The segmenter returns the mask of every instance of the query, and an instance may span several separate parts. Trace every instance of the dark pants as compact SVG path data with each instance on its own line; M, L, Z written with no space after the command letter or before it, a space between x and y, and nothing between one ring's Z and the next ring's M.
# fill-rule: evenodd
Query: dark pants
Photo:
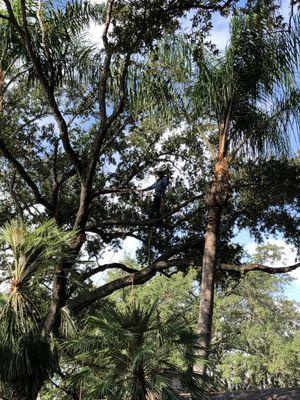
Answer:
M162 212L164 196L163 195L155 194L153 200L151 208L149 215L149 218L160 218Z

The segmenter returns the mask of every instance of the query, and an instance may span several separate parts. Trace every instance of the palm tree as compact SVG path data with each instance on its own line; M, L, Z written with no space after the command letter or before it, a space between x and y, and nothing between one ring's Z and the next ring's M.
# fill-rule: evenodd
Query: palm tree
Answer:
M207 192L208 218L202 269L201 294L199 317L199 331L203 349L202 356L208 357L211 338L214 284L214 273L217 261L217 251L222 213L231 196L230 181L230 167L235 157L257 157L272 154L287 154L289 148L288 125L299 112L299 95L297 91L294 78L299 48L299 41L296 35L276 30L273 25L275 16L267 9L258 5L249 15L233 18L231 26L231 42L224 56L216 62L209 56L199 58L200 73L197 90L199 106L208 104L216 123L217 130L214 160L215 175Z
M45 300L50 300L47 292L42 285L46 275L54 274L54 267L59 259L66 251L68 242L73 236L72 232L63 232L50 220L40 226L30 230L23 222L15 221L5 225L0 231L0 241L2 245L8 245L11 252L6 259L7 267L7 280L11 283L0 305L0 381L5 390L10 392L13 399L24 399L28 400L35 399L39 390L47 378L58 369L58 357L55 343L46 335L41 333L40 324L44 316Z
M101 311L101 316L92 316L88 318L85 331L81 337L72 340L66 345L66 349L76 356L75 361L81 365L80 371L71 377L72 384L78 384L83 390L86 398L104 398L114 400L141 400L152 399L173 400L181 398L173 382L180 382L183 388L190 391L198 400L204 397L199 378L192 370L197 336L187 328L183 320L174 317L162 322L156 302L151 305L132 304L121 311L110 305ZM174 360L174 351L176 347L176 354L177 360Z
M231 167L236 160L253 157L258 160L272 155L289 154L289 140L288 133L290 124L299 123L300 96L295 79L299 53L299 12L294 18L294 24L288 29L281 25L281 19L276 16L276 7L269 2L260 2L251 4L251 9L233 16L231 23L231 41L224 54L220 56L200 45L190 44L188 38L184 37L180 40L165 40L149 58L148 67L135 81L154 99L159 96L159 118L165 112L169 119L179 122L184 121L190 130L194 131L195 137L200 136L206 146L214 174L206 192L207 222L203 260L201 271L201 295L198 328L200 339L201 355L204 359L208 359L211 337L215 276L220 229L223 213L232 195L230 181ZM200 370L204 374L204 365Z

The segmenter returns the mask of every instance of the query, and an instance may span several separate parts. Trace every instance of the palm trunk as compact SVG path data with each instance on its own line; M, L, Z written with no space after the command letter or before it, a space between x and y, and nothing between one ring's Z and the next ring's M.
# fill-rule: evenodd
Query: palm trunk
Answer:
M3 105L4 89L4 71L3 71L0 66L0 118L2 115L3 109Z
M40 391L43 387L44 381L39 381L41 382L35 383L34 388L32 386L30 392L27 390L29 389L24 386L21 385L23 384L18 384L14 385L11 389L11 400L36 400Z
M221 206L209 208L207 228L205 238L204 254L203 259L202 272L200 305L198 327L198 331L200 336L199 343L200 348L199 355L202 359L202 363L197 370L203 376L206 370L206 361L209 356L209 354L212 330L213 305L214 299L214 278L216 266L217 245L219 237L219 232L221 217Z
M11 399L14 400L28 400L28 398L24 392L19 388L15 388L12 393L12 395Z
M215 274L217 259L217 250L219 239L219 233L223 207L226 205L231 195L229 183L228 164L226 158L221 156L215 167L215 177L210 186L206 198L208 209L208 219L205 240L202 269L199 317L198 323L199 343L200 350L198 354L202 358L201 365L197 367L197 371L203 378L206 373L206 363L209 356L212 331L212 327L213 311Z
M134 375L134 392L132 398L132 400L146 400L147 393L146 388L145 376L144 369L142 363L135 368Z
M3 111L4 93L4 72L1 68L1 65L0 67L0 132L2 135L2 131L4 127Z

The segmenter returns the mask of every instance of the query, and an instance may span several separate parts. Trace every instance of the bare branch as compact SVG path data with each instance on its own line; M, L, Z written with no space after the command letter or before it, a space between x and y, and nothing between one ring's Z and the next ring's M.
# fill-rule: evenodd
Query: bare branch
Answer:
M258 271L271 274L283 273L287 273L292 271L300 267L300 263L296 263L296 264L289 266L275 268L277 267L270 267L265 265L257 264L245 264L241 265L223 264L220 265L220 269L226 271L231 271L243 273L246 273L254 271Z
M87 293L69 301L67 305L71 312L77 313L89 306L98 300L109 295L119 289L132 285L139 285L144 283L148 281L156 275L156 273L163 271L174 266L187 267L193 263L193 261L186 259L171 259L173 260L158 261L153 263L148 267L134 273L121 278L116 279L100 287L89 293Z
M24 69L26 70L21 71L11 78L4 87L3 92L4 93L5 93L9 86L16 80L21 76L27 72L28 70L29 69Z
M122 112L124 107L126 95L126 78L127 76L131 53L127 53L124 60L123 68L120 80L119 93L119 102L112 114L109 118L108 121L108 126L111 126L112 124L116 119Z
M76 175L76 169L71 169L70 171L63 175L59 176L57 176L56 170L54 171L55 179L52 189L52 203L54 208L56 208L59 191L61 187L67 180L75 175Z
M195 201L204 197L205 195L203 194L199 194L201 195L196 195L185 201L175 206L168 212L163 215L159 218L150 219L136 220L121 220L113 219L109 220L101 221L96 225L98 226L108 226L112 225L121 226L152 226L157 224L161 222L165 219L173 215L189 204ZM87 226L87 230L91 230L95 227L92 223L92 225Z
M106 136L109 131L109 129L117 118L122 113L125 101L126 93L125 87L126 85L126 79L130 58L130 54L128 53L125 58L122 72L120 81L119 92L119 102L117 106L114 110L111 116L107 120L106 107L106 89L110 63L111 57L109 52L105 60L103 69L102 74L99 85L99 103L100 115L101 119L99 132L92 146L92 149L90 157L90 161L87 173L87 185L91 186L93 177L95 172L95 168L98 161L99 156L102 145Z
M121 263L111 263L109 264L104 264L92 269L87 271L82 274L81 275L82 280L85 280L98 273L101 272L105 271L109 269L121 269L122 271L130 273L130 274L138 272L138 270L128 267L125 264Z
M106 105L106 89L107 79L108 79L111 60L111 53L108 49L108 43L107 36L109 28L111 22L112 12L114 0L108 0L108 7L106 19L104 26L102 37L103 42L105 50L109 52L106 55L101 73L101 77L99 82L98 93L99 108L101 120L102 128L106 125L107 116Z
M0 148L2 152L4 157L15 167L19 174L22 178L32 190L33 193L37 202L45 206L48 210L52 210L52 204L42 197L39 190L37 186L26 171L25 170L23 166L12 154L7 148L3 140L4 139L0 139Z
M114 0L109 0L108 3L108 7L106 19L104 26L102 35L102 39L104 43L104 44L106 48L108 43L107 39L107 36L109 28L111 21L112 13L114 2Z
M113 188L105 188L101 189L95 193L93 197L95 198L96 197L103 194L121 193L132 193L138 191L135 189L124 189L116 187L111 187Z
M193 265L201 265L201 259L187 258L175 258L177 259L161 260L158 259L148 267L121 278L116 279L90 292L69 301L68 306L71 311L75 313L79 312L92 304L96 301L111 294L117 290L132 285L132 284L137 285L143 284L151 279L159 272L169 277L175 273L172 269L169 273L168 268L175 267L188 268ZM247 264L242 266L227 264L221 264L219 269L226 271L234 271L247 273L253 271L259 271L273 274L276 273L286 273L296 269L300 266L300 262L296 264L288 267L274 268L258 264ZM180 268L176 271L179 272Z

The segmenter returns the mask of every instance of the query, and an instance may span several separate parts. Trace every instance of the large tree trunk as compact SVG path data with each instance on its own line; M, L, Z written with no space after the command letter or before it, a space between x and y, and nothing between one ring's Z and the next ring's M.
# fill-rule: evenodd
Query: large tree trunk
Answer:
M201 364L198 371L201 375L205 375L205 361L208 359L211 339L214 295L214 279L216 264L217 245L219 237L219 231L221 216L221 207L210 207L208 214L208 220L205 238L204 254L203 258L201 286L200 305L199 313L198 330L200 336L199 343L200 348L199 355L201 358Z
M85 233L80 233L74 237L71 244L70 243L69 251L71 255L68 260L62 260L61 264L58 269L55 275L55 280L53 286L51 303L49 308L48 313L45 319L43 329L42 329L44 336L50 332L57 334L60 323L60 312L61 308L65 306L67 299L67 295L68 279L66 271L73 266L75 260L78 255L83 244L85 240Z
M134 383L134 392L132 396L132 400L146 400L147 396L145 377L144 369L142 363L135 368L134 373L133 379Z
M0 132L2 135L2 131L4 127L3 110L4 92L4 71L3 71L0 66Z
M204 376L206 372L206 362L209 357L210 347L212 332L213 305L214 299L214 280L216 267L220 225L222 214L222 210L230 198L231 194L228 179L229 179L227 159L223 158L215 165L215 178L212 182L208 190L206 198L208 209L208 219L205 240L201 282L200 303L198 326L198 332L200 336L199 341L199 356L202 358L200 366L197 367L197 372Z

